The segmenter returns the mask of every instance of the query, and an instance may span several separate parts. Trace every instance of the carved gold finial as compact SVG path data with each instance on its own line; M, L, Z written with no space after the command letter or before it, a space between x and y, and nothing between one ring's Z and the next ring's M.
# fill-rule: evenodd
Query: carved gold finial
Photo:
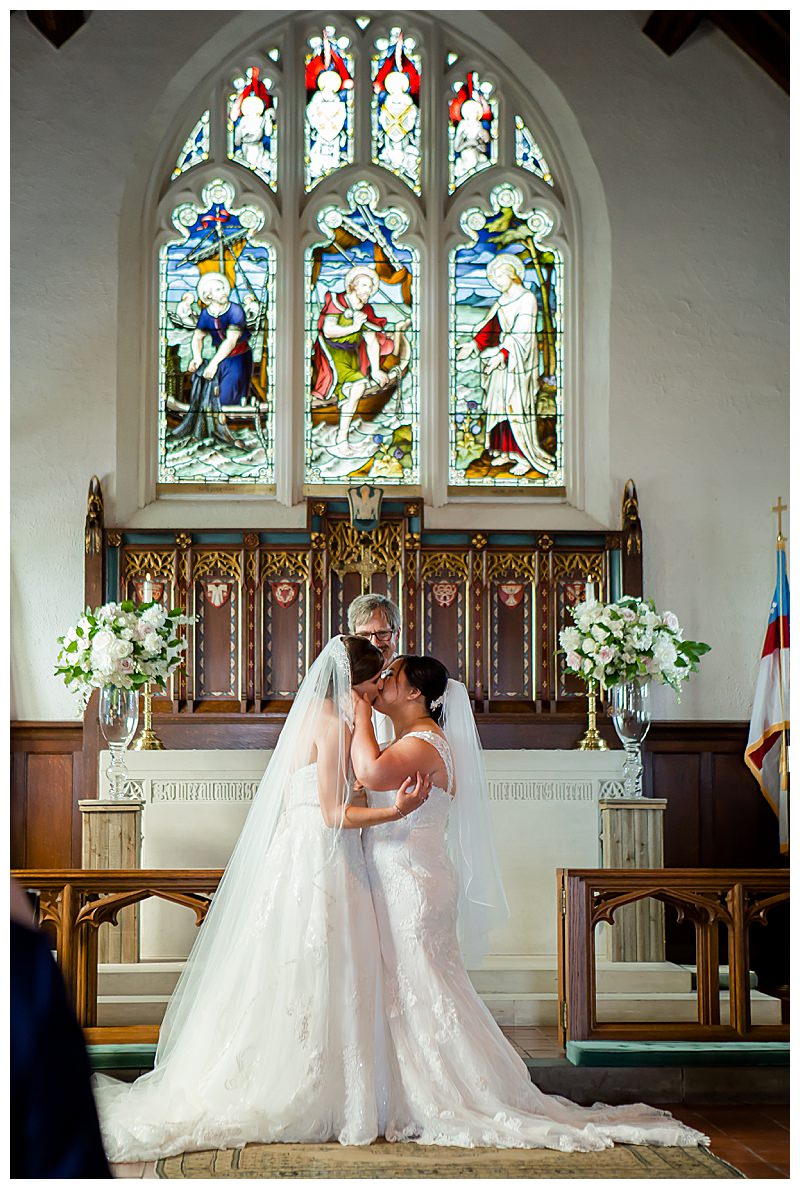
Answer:
M537 543L539 548L543 550L548 551L552 549L554 542L552 537L548 533L544 533L539 536Z
M629 479L625 485L622 502L622 529L625 537L626 547L626 552L629 556L633 553L640 555L642 551L642 532L636 488L633 480Z
M785 539L782 533L782 513L788 510L788 506L783 503L780 495L776 504L771 510L778 515L778 530L777 539L778 543L783 543Z
M191 535L185 532L179 532L176 538L176 544L181 549L186 549L191 545L192 541Z
M481 533L476 533L472 538L472 545L474 549L481 550L485 548L489 540Z
M101 552L104 521L104 507L101 487L99 479L95 474L90 480L88 493L87 512L85 523L85 551L88 556L95 556Z

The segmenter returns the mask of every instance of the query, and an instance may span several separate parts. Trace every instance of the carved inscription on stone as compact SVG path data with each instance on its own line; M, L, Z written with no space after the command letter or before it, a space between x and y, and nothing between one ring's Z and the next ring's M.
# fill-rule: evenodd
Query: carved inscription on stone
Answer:
M555 802L572 801L594 801L593 786L592 781L559 780L521 780L506 779L502 780L489 780L489 795L491 801L551 801Z
M152 780L152 802L205 801L239 801L252 800L260 782L256 780Z

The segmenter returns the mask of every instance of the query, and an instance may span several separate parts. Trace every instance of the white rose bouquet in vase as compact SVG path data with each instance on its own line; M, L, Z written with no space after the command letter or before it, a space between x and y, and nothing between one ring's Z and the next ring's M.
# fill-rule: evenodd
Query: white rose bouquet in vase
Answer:
M94 689L100 689L99 722L111 754L111 765L108 770L113 799L124 800L127 774L124 761L125 751L137 729L139 691L153 683L164 690L169 676L182 662L187 643L179 635L179 627L192 621L177 608L168 611L158 603L149 602L137 605L130 601L108 603L92 611L87 609L74 627L61 637L55 673L63 677L68 689L76 692L83 712Z
M625 768L625 795L642 796L641 744L650 726L649 686L653 680L669 685L679 696L683 681L698 669L700 657L711 647L703 642L685 640L677 618L672 612L658 613L652 600L624 596L616 602L605 604L590 598L569 608L575 626L563 628L559 637L567 669L591 685L596 684L611 690L611 719L627 753Z

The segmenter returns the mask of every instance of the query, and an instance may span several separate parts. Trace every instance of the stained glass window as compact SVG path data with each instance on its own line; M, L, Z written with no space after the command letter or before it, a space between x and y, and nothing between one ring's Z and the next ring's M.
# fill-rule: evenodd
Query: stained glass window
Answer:
M536 141L522 117L518 115L515 118L515 154L516 164L544 180L550 186L554 185L553 176Z
M228 154L231 159L253 171L273 190L277 189L278 131L276 119L276 99L272 91L273 83L269 76L262 76L259 67L247 68L245 75L234 79L233 90L228 99Z
M172 222L179 236L163 246L159 255L159 482L166 484L270 484L274 476L274 358L276 269L274 247L258 238L265 215L253 205L236 206L234 186L218 178L203 189L201 204L183 203L172 212Z
M159 230L158 482L184 490L267 486L283 501L304 487L329 491L365 480L446 495L442 487L490 495L496 490L560 493L573 481L564 464L564 412L582 346L563 309L564 270L574 222L544 154L566 174L527 80L499 67L464 31L446 31L425 11L353 11L285 14L205 87L189 110L196 123L175 158L190 125L176 126L163 166L173 185L162 190L153 226L170 229L167 243ZM275 451L276 435L288 445L300 392L304 400L302 476L296 450ZM447 407L449 435L433 432ZM448 302L448 331L441 322ZM298 370L302 337L303 379Z
M317 218L324 239L306 253L306 355L307 359L306 480L310 483L346 483L368 477L383 484L418 483L418 254L402 241L409 217L399 209L381 209L377 189L366 181L349 188L346 207L326 206Z
M372 65L373 92L372 109L373 162L383 166L408 182L415 191L419 194L421 167L420 102L421 60L415 52L415 39L404 36L400 27L393 27L388 36L376 39Z
M199 119L183 146L178 156L175 167L171 175L172 181L193 166L208 159L210 147L210 134L209 129L210 113L207 109Z
M466 241L450 254L450 484L454 486L483 486L488 482L502 488L563 487L562 255L546 242L554 221L544 210L522 211L522 195L514 186L504 185L492 191L489 210L473 206L460 219Z
M481 81L477 71L467 73L465 81L457 80L452 85L452 96L448 102L450 151L449 160L451 192L468 178L495 163L497 157L498 105L492 82Z
M310 190L323 178L353 160L354 103L354 59L349 49L350 41L347 36L339 36L333 26L325 26L320 37L316 35L309 39L305 63L306 108L305 113L305 190Z

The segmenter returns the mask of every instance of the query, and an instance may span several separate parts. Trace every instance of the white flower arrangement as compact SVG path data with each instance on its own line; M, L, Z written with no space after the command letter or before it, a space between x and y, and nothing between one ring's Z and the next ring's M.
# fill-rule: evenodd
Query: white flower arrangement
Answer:
M149 682L163 689L170 674L182 663L186 642L178 637L177 627L194 621L178 608L168 611L157 602L149 602L137 605L130 601L108 603L92 611L88 608L74 627L58 640L60 646L55 673L63 677L68 689L77 694L84 709L93 689L110 685L125 689L137 689Z
M699 658L711 648L705 643L684 640L678 619L672 612L657 613L653 601L624 596L616 602L607 605L590 598L569 608L575 626L563 628L559 635L567 668L588 683L593 682L609 688L635 681L642 683L652 680L668 685L679 694L684 680L698 669Z

